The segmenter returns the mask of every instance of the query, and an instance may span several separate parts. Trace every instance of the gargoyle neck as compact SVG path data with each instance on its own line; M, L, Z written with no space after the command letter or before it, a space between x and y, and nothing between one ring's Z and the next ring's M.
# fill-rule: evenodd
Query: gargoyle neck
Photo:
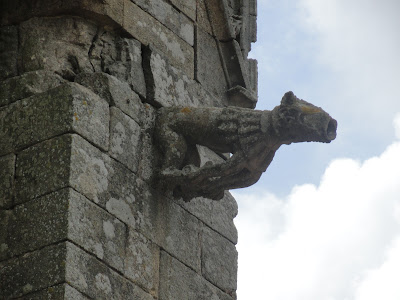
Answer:
M276 118L274 118L274 114L277 114L276 109L275 109L271 111L263 111L260 122L261 128L262 133L267 136L271 138L271 140L277 141L280 140L280 133L278 129L279 128L276 123Z

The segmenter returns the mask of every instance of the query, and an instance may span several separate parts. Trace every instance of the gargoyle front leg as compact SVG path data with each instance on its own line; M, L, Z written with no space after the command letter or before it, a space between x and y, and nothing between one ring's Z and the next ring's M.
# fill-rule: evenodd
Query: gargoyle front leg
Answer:
M242 170L244 169L243 165L244 159L243 155L236 153L226 161L221 163L216 164L208 163L202 167L197 169L190 166L183 168L181 175L174 178L175 187L174 192L175 197L181 197L185 200L189 200L197 195L202 195L215 200L221 199L224 194L224 189L218 188L214 188L221 185L223 186L232 185L225 181L236 181L241 175Z

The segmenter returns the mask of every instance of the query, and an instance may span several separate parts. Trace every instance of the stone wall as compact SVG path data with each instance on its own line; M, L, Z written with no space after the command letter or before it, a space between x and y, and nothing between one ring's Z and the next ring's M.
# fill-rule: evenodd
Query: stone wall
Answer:
M176 105L199 106L228 106L254 107L257 99L257 67L255 61L247 59L250 43L255 41L256 0L73 0L69 1L37 0L8 0L0 3L0 287L0 299L222 299L236 299L237 253L235 247L238 235L232 220L237 214L237 204L228 192L221 201L197 198L188 203L160 194L154 187L154 175L162 157L153 143L154 116L159 107ZM199 146L202 162L223 160L225 156Z

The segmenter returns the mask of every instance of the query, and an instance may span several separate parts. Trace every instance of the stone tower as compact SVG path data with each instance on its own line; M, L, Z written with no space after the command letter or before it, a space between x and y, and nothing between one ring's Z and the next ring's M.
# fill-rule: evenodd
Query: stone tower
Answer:
M254 108L257 100L257 62L247 58L251 43L256 40L256 0L0 0L0 299L140 299L147 300L236 299L237 253L235 247L238 235L232 220L237 214L237 204L228 191L220 202L199 197L187 203L160 193L154 186L154 171L159 164L160 157L153 138L155 112L161 107L183 105L198 107L217 106L234 106ZM202 163L225 160L225 156L198 145Z

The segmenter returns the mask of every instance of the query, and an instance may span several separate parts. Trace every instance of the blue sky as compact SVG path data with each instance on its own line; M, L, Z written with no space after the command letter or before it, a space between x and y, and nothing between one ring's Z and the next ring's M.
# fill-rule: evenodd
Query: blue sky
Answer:
M321 107L338 120L338 138L330 144L304 143L281 147L270 166L258 183L249 188L232 191L239 203L239 214L235 221L239 231L239 266L238 299L297 300L339 300L400 299L400 285L392 280L400 275L400 78L400 2L396 0L280 0L258 0L258 42L253 45L251 55L259 61L259 101L256 109L271 109L278 104L285 91L291 90L300 98Z

